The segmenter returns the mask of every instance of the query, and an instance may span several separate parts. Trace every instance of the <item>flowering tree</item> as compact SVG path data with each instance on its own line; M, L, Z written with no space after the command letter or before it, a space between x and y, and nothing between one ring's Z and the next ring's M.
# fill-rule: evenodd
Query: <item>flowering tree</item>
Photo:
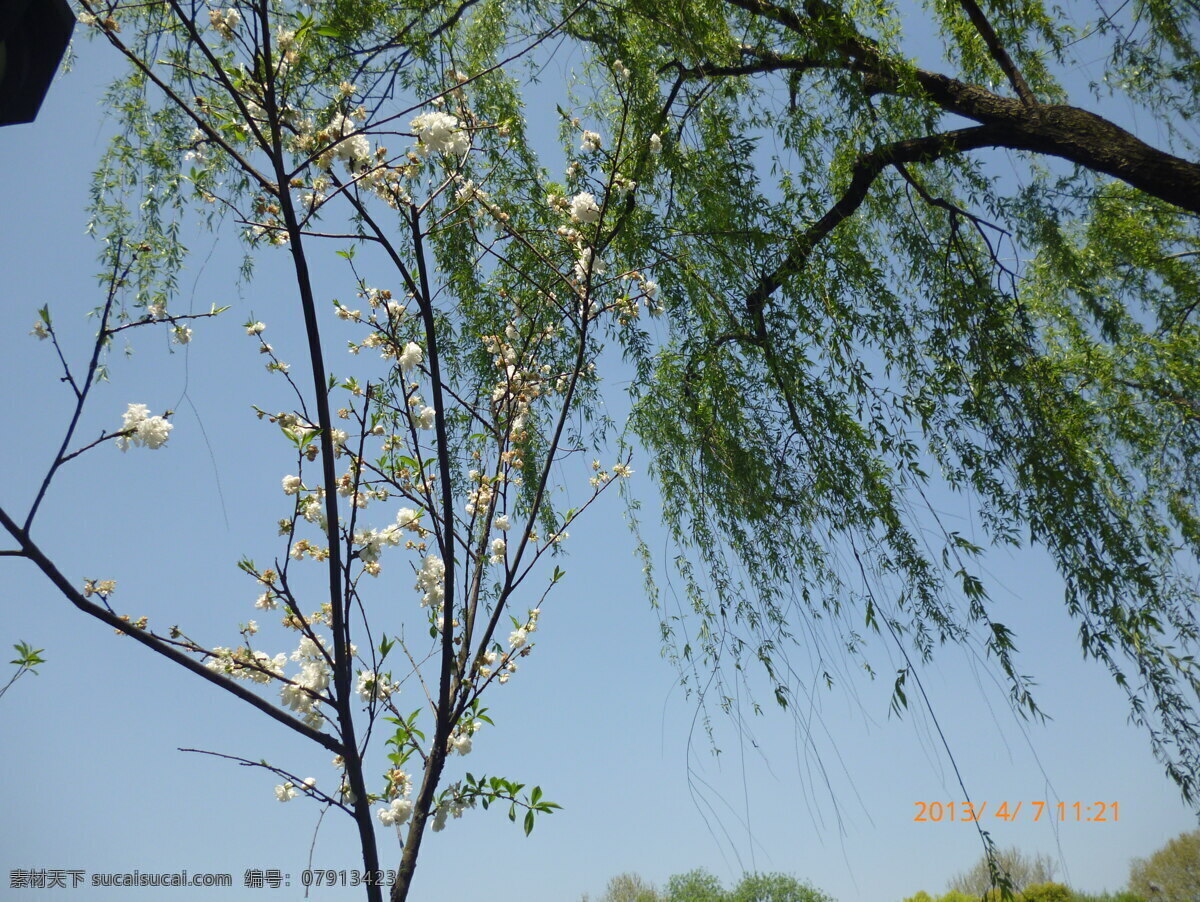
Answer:
M282 762L238 760L275 774L280 802L304 795L354 820L370 899L383 898L377 826L396 832L402 844L391 899L406 899L423 838L472 807L501 806L528 831L557 805L516 779L452 771L450 756L465 756L490 723L485 698L512 679L532 648L544 600L563 572L549 564L577 516L616 481L631 475L629 456L575 471L590 488L582 505L562 511L551 474L601 446L605 424L589 422L601 341L654 302L655 285L638 271L607 264L602 252L622 226L619 200L632 200L633 181L621 174L650 164L655 140L625 131L609 138L564 119L569 159L565 186L548 181L529 145L502 54L519 57L559 30L557 24L513 47L493 11L443 5L236 3L226 6L164 2L95 4L84 0L81 23L127 59L130 73L109 94L123 126L97 172L93 226L104 242L105 292L92 354L82 369L68 361L49 307L41 310L32 333L55 348L75 404L62 441L28 510L0 509L0 521L14 544L5 554L31 560L73 605L240 699L331 753L337 776L332 785L294 774ZM289 410L255 409L282 447L280 508L270 521L281 549L266 565L247 557L238 564L254 587L253 613L221 645L131 616L110 575L79 581L61 572L33 530L59 469L86 452L167 453L179 439L169 412L130 402L119 423L83 440L89 398L116 335L162 329L185 345L227 307L196 315L172 313L174 279L182 258L176 215L190 201L237 222L250 249L290 254L295 308L308 336L303 348L273 347L271 326L251 317L244 332L294 399ZM320 303L309 264L315 253L337 253L356 301ZM329 363L329 327L337 319L355 329L349 375Z
M835 650L818 643L811 674L832 685L825 661L844 650L872 673L867 634L899 651L892 701L899 711L938 645L977 642L1001 667L1018 710L1041 713L981 574L986 546L1043 545L1061 572L1083 650L1112 672L1170 776L1194 799L1200 778L1200 730L1195 719L1200 452L1196 138L1187 129L1200 88L1191 5L1149 0L1118 11L1021 3L720 0L621 3L369 2L96 5L87 0L85 24L130 60L132 73L110 96L125 126L97 174L94 228L106 241L107 290L96 349L84 373L64 366L77 411L31 510L0 515L14 542L74 603L336 753L342 784L330 794L277 767L280 798L309 794L352 815L372 870L375 822L401 827L404 846L396 895L404 897L424 832L473 803L504 803L529 826L550 803L508 779L444 778L448 755L466 753L487 721L482 692L511 679L541 613L540 565L579 513L554 505L554 465L591 446L604 424L590 420L599 341L612 337L637 365L632 423L661 489L687 604L663 624L684 674L731 706L737 694L718 669L742 681L757 666L785 707L803 690L788 643L813 623L833 625ZM134 404L95 441L76 441L86 398L117 332L166 328L182 344L201 326L170 309L181 254L174 213L186 200L240 223L252 248L290 254L307 337L307 378L292 372L268 325L245 322L273 374L296 393L290 411L259 410L293 457L281 471L286 552L266 565L242 561L262 608L284 616L290 656L247 622L236 645L212 645L121 619L106 575L77 589L32 538L31 528L53 476L78 453L112 443L139 453L171 445L170 415ZM555 38L587 47L595 98L561 123L570 154L563 184L549 183L530 147L509 62ZM331 377L310 260L322 245L338 254L359 298L333 312L355 328L358 373ZM377 574L413 571L411 608L430 643L366 615ZM1162 130L1156 147L1106 116L1107 92L1127 99ZM984 541L942 519L932 490L965 498ZM315 611L298 597L301 567L321 567L328 585ZM631 470L625 453L591 472L593 498ZM389 767L366 768L369 741L387 723ZM1102 56L1108 68L1095 86L1072 82L1079 67ZM905 40L915 17L938 31L927 43ZM645 309L664 314L658 336L638 325ZM34 332L58 343L46 310ZM405 685L428 697L415 716Z

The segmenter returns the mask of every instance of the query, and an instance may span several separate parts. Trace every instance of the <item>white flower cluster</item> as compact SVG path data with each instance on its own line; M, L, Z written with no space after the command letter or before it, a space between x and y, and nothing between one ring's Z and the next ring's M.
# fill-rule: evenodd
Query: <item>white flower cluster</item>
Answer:
M354 536L355 543L360 546L359 557L367 564L376 563L383 548L401 545L404 529L420 532L419 515L410 508L401 508L397 515L396 523L381 530L367 529L357 531ZM373 575L377 575L377 571L373 571Z
M468 501L465 507L466 514L473 515L478 511L483 512L488 510L494 495L494 490L491 479L485 474L481 474L479 470L471 470L468 475L471 480L478 483L477 487L472 489L468 495Z
M403 507L397 513L396 522L399 529L410 529L419 531L420 527L419 524L421 513L411 508Z
M277 677L283 677L287 659L286 653L280 653L273 658L261 651L253 651L245 647L234 649L223 647L212 648L212 655L206 663L207 669L235 679L242 679L260 683L269 683Z
M602 144L601 136L597 133L585 130L582 134L581 139L581 151L589 153L596 152L601 148Z
M613 466L611 474L607 471L602 469L599 460L592 462L592 469L596 471L594 476L589 479L589 483L593 488L598 490L612 478L629 478L633 472L632 468L628 464L618 463Z
M366 702L373 700L383 701L390 697L398 689L397 685L390 682L385 676L377 674L372 670L364 670L359 673L356 690L362 700Z
M397 356L397 361L403 374L409 374L415 367L420 365L423 359L423 352L420 346L413 342L408 342L401 353Z
M367 131L369 118L368 111L361 105L351 110L337 114L325 127L317 128L311 118L294 115L289 123L296 129L288 140L288 149L298 154L314 156L318 169L329 170L337 159L343 159L358 188L372 193L393 209L398 209L412 200L405 181L417 176L420 170L420 158L413 153L400 165L387 165L388 152L386 146L373 145ZM314 211L327 201L331 180L327 175L319 175L306 185L303 179L292 181L292 187L302 191L298 199L304 209ZM347 88L353 93L355 86L342 83L330 88L345 97Z
M486 210L493 218L501 223L508 222L511 217L497 204L492 201L487 193L480 188L473 180L467 179L460 174L455 174L455 180L459 186L455 193L456 200L461 204L470 205L467 210L468 214L474 219L479 208Z
M291 659L301 664L300 672L291 678L291 682L281 688L281 698L284 704L292 710L304 715L303 720L311 726L319 727L323 720L320 710L320 699L314 696L328 689L330 681L330 674L324 651L321 647L308 636L302 636L297 651L292 654Z
M491 554L488 560L494 564L504 563L507 549L505 538L497 537L491 543Z
M464 811L475 806L475 799L467 800L456 797L445 799L434 812L431 828L434 832L441 832L445 827L448 816L460 818Z
M613 177L613 191L618 197L623 199L632 191L636 188L637 182L617 172Z
M461 155L470 149L470 135L460 128L459 120L453 115L440 111L434 111L417 116L411 122L411 126L419 141L418 152L423 156L433 153L446 153Z
M143 404L129 404L127 410L123 415L123 424L120 432L127 433L117 439L117 447L126 452L131 444L156 449L166 443L173 426L162 416L149 416L149 408Z
M540 614L540 608L535 608L529 612L529 616L524 626L518 628L510 633L508 641L510 648L514 652L524 647L528 642L529 635L537 630L538 618Z
M277 799L281 802L286 802L297 796L297 788L295 783L288 781L275 787L275 794ZM311 789L315 788L316 782L315 778L310 777L302 781L303 785L306 789Z
M233 8L223 10L209 10L210 23L214 30L225 40L232 40L234 31L242 19L239 11Z
M510 442L516 444L523 441L521 436L532 412L532 405L541 396L552 392L550 378L558 375L549 364L540 364L529 349L536 348L542 341L554 338L555 330L551 327L531 335L525 335L516 323L508 323L502 335L483 336L481 341L488 352L493 355L493 363L500 374L491 396L493 410L502 422L505 418ZM502 459L513 471L523 470L524 463L518 450L513 448L503 454ZM510 474L506 478L518 486L520 477Z
M116 580L106 580L86 579L83 589L83 593L86 597L90 597L95 594L105 597L115 592L116 586Z
M206 146L207 142L207 137L205 132L198 128L194 128L189 135L189 149L184 157L185 162L193 162L202 166L209 162Z
M582 247L575 265L574 273L577 280L584 281L591 275L602 276L607 270L607 264L599 257L595 255L594 250L590 247Z
M415 588L424 591L421 603L423 608L432 605L440 607L445 595L444 583L445 575L445 564L439 556L432 554L426 556L418 573Z
M447 745L449 753L456 753L462 756L469 754L472 749L472 735L481 729L484 724L479 720L473 720L472 722L456 729L448 739Z
M333 137L342 139L333 149L333 157L342 159L351 171L367 168L371 155L371 143L363 134L355 134L359 127L351 117L339 114L327 129Z
M502 664L501 669L496 677L498 683L505 684L518 669L514 659L515 651L502 654L495 651L487 651L480 656L477 672L482 679L489 679L495 670L497 663Z
M404 825L410 817L413 809L413 804L410 800L403 798L395 798L388 807L378 811L378 818L383 825L388 827Z
M592 194L584 192L576 195L570 202L570 214L573 221L584 223L594 223L600 220L600 208Z

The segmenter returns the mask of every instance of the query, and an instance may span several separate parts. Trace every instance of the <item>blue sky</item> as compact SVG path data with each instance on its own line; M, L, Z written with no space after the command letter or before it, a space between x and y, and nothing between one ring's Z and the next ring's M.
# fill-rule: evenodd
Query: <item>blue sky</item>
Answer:
M914 823L918 801L962 801L961 791L932 724L914 702L905 718L889 717L889 649L879 648L879 681L851 678L833 690L816 689L796 721L769 706L763 717L746 716L743 729L716 718L717 757L658 642L658 617L648 606L619 500L613 493L572 528L566 579L544 607L536 654L490 699L498 728L478 737L469 767L540 784L565 810L541 821L529 839L497 812L472 812L426 841L412 898L437 902L487 895L502 902L573 902L624 870L654 881L701 866L730 882L743 868L792 872L844 902L895 902L921 889L936 891L981 854L978 836L967 823ZM41 675L24 677L1 701L0 878L15 868L230 872L236 889L171 889L171 898L297 897L301 868L352 866L359 860L349 821L329 816L317 831L319 808L305 800L277 803L271 774L176 749L199 748L274 762L329 786L334 778L328 758L237 701L73 610L30 565L3 558L5 612L0 647L23 639L46 650ZM141 335L133 357L113 356L113 380L97 388L81 436L114 427L130 401L177 410L171 442L162 451L96 449L64 469L34 532L71 578L117 578L117 606L161 626L178 622L202 642L233 644L237 623L253 616L254 585L234 567L242 555L266 559L277 552L272 523L287 512L278 486L291 458L249 408L289 403L240 325L251 315L266 322L283 357L298 362L302 347L285 252L265 253L251 283L236 281L240 247L227 229L217 236L196 233L176 312L232 304L227 316L199 324L191 346L172 349L165 336ZM986 820L995 842L1051 855L1069 884L1091 892L1123 886L1131 856L1148 854L1196 822L1150 754L1147 738L1127 721L1126 701L1099 666L1081 660L1074 628L1062 611L1060 581L1045 558L1033 552L988 557L998 616L1017 633L1023 672L1035 674L1049 726L1017 722L986 662L949 648L920 675L972 799L993 809L1006 801L1120 802L1120 821L1106 824ZM80 42L75 70L58 81L36 124L0 130L0 269L5 315L0 326L1 409L10 424L0 476L0 504L22 510L62 433L70 401L49 345L29 336L37 307L49 302L74 362L86 354L90 328L82 315L98 303L96 246L84 233L87 185L107 130L97 98L116 64L107 46ZM291 873L293 890L241 890L241 874L253 866ZM325 296L350 296L352 288L330 249L316 274ZM664 548L643 463L634 459L654 551ZM12 899L60 898L64 891L9 891ZM126 891L87 888L78 898L115 898ZM959 501L940 497L947 516L966 515ZM612 370L612 402L619 411L621 371ZM322 891L313 898L356 898L357 890ZM382 859L394 867L398 854L383 840ZM793 653L793 662L814 661L811 647Z

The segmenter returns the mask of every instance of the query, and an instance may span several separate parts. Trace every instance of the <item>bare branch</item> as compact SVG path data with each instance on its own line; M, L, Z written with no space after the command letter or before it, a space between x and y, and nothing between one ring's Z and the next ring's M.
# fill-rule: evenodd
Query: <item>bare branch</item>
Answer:
M133 627L129 622L102 606L90 601L80 593L21 527L12 519L4 509L0 507L0 523L21 546L21 554L33 562L74 606L185 668L243 700L275 720L336 754L344 754L344 747L335 738L312 728L242 686L211 670L182 652L146 632Z

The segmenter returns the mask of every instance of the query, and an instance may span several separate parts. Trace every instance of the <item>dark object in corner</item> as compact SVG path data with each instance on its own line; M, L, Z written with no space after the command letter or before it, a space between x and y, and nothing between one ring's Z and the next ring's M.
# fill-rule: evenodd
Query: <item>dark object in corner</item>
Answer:
M75 18L66 0L0 0L0 126L32 122L36 116L61 61L75 23Z

